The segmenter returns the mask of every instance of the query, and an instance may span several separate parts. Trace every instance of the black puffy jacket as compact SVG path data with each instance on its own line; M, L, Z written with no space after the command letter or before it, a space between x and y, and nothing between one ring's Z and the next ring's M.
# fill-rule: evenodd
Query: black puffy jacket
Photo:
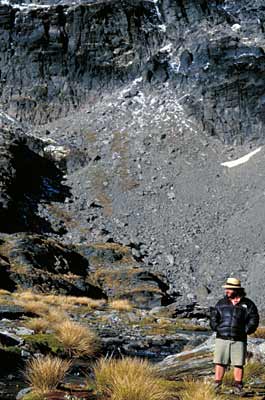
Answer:
M228 339L243 341L247 341L247 335L254 333L258 326L259 322L259 316L258 311L256 306L250 299L243 297L238 304L234 305L232 303L227 297L225 297L219 301L214 308L211 308L210 317L210 325L213 331L217 331L217 338Z

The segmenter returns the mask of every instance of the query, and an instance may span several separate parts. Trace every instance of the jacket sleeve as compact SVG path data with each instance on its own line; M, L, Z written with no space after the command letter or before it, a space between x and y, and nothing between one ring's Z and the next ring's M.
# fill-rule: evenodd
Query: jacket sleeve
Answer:
M255 332L259 324L259 314L256 306L253 302L250 308L247 319L246 328L246 332L247 334L251 334Z
M217 307L215 306L210 308L210 326L213 331L217 331L217 328L220 321L220 314Z

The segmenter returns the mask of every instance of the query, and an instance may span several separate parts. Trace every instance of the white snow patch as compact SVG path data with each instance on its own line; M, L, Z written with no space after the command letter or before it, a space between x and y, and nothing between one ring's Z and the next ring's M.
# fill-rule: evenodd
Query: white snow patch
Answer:
M26 4L28 3L16 4L12 3L12 5L9 0L0 0L0 5L10 5L14 8L17 8L21 10L21 11L29 9L34 9L39 8L46 9L51 7L51 5L38 4L34 3Z
M166 32L166 28L167 29L165 24L162 24L158 25L158 27L161 31ZM160 13L159 12L160 15L160 19L162 17Z
M16 119L10 116L4 112L2 111L0 111L0 119L1 117L6 119L14 123L17 123Z
M169 63L169 64L173 71L177 73L179 72L180 67L180 63L172 62Z
M241 25L239 24L235 24L231 26L232 31L236 32L237 31L241 29Z
M159 50L161 51L159 52L171 52L172 50L172 43L170 43Z
M260 151L262 147L260 147L258 148L244 156L236 160L224 162L225 163L221 163L222 166L225 166L229 168L232 168L245 163L249 161L251 157L252 157Z
M127 87L120 92L119 98L125 97L123 96L130 91L134 86L137 86L137 84L143 81L143 77L138 77L140 78L137 78ZM112 104L111 102L110 105Z
M59 161L63 159L69 155L70 153L70 149L68 149L63 146L57 146L50 144L44 148L44 152L51 154L54 158L55 160Z
M248 52L250 53L243 53L241 54L236 57L237 59L239 58L252 56L256 58L260 57L256 54L252 52Z
M145 101L145 97L143 92L140 91L137 96L134 97L134 100L138 103L142 105L144 105Z
M133 86L143 81L143 77L138 77L140 78L136 78L132 83Z

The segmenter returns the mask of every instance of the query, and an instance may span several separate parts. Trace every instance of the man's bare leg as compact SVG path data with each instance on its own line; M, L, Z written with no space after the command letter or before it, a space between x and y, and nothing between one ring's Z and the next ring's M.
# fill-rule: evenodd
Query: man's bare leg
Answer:
M243 376L243 367L239 367L235 366L234 369L234 378L235 382L241 382L242 384Z
M215 364L215 381L218 382L218 381L221 382L223 378L225 371L225 366L220 364Z

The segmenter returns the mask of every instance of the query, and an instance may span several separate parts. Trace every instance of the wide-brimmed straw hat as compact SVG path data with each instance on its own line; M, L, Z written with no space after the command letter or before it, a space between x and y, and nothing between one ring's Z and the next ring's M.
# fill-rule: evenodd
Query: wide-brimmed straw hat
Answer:
M228 278L226 282L222 287L226 289L242 289L241 282L239 279L235 278Z

